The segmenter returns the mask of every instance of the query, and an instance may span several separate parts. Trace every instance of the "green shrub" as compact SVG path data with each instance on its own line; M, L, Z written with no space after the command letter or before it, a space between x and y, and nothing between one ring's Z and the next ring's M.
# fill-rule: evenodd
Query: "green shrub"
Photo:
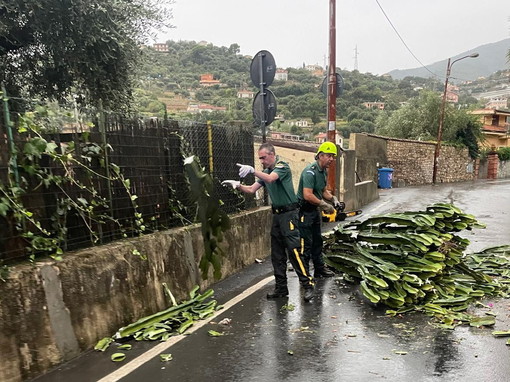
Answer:
M504 161L510 160L510 147L500 147L497 151L498 156L499 160Z

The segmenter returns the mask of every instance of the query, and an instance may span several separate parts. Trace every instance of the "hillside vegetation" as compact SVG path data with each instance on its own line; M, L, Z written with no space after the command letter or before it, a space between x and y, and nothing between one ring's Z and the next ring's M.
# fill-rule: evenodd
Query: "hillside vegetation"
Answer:
M252 124L252 99L237 98L238 90L248 90L256 93L258 89L251 82L249 72L251 57L239 55L239 44L232 44L228 47L221 47L189 41L167 41L169 52L157 52L148 47L147 52L148 59L142 71L144 75L137 91L140 110L150 116L162 116L166 108L169 117L178 119L211 120L218 123L230 122ZM368 73L364 74L357 71L339 70L344 80L344 89L337 101L337 110L338 130L347 138L351 132L377 132L377 121L384 124L392 113L419 96L423 90L437 92L438 98L442 91L443 83L433 78L407 77L400 80L395 80L388 76L379 76ZM270 126L272 130L284 131L310 138L315 134L325 131L326 122L326 97L319 91L324 76L318 76L304 68L286 68L288 75L288 81L274 81L269 88L275 93L279 118ZM186 111L189 104L205 104L224 107L225 111L191 114ZM219 84L208 87L200 86L200 75L210 73ZM365 107L364 102L384 102L384 111ZM477 103L474 98L461 94L460 104L467 105ZM306 120L310 127L304 128L292 126L291 121Z

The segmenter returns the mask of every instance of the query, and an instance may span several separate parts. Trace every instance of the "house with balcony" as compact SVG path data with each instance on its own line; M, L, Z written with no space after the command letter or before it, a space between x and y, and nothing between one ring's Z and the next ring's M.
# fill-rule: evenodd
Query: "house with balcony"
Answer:
M324 70L320 65L316 64L314 65L308 65L304 66L305 69L309 71L310 71L313 76L322 77L324 74Z
M319 144L321 144L327 141L328 141L327 133L320 133L314 137L315 142ZM343 137L338 133L336 133L335 136L335 143L341 147L343 147Z
M191 104L191 102L188 106L187 111L189 113L197 114L214 112L212 111L226 112L227 108L225 107L217 106L206 104Z
M239 90L237 93L237 98L248 99L253 99L254 97L254 92L252 91L247 90L243 89L244 90Z
M154 43L153 45L153 49L158 52L169 52L169 49L167 43Z
M458 103L459 99L459 87L455 85L451 84L448 84L447 86L446 97L446 101L450 103L454 103L454 104Z
M471 112L471 114L478 115L482 124L482 132L484 136L484 140L481 145L489 148L494 146L495 148L504 147L510 147L510 136L509 132L510 124L510 111L497 109L479 109Z
M274 79L278 81L287 81L288 79L288 71L284 69L277 69L275 73L275 77Z
M495 97L493 98L492 98L486 103L485 108L490 109L507 109L508 103L508 98L506 97Z
M383 102L364 102L363 105L368 109L373 109L384 110L385 106L385 103Z
M220 83L220 81L215 79L214 78L213 74L207 73L206 74L202 74L200 77L200 85L206 87L210 86L219 85Z
M271 134L271 139L278 140L284 140L297 141L302 140L300 136L298 135L282 132L273 131L269 134Z
M295 126L297 127L306 128L310 126L310 125L309 121L305 120L298 120L296 121L290 121L287 123L291 126Z

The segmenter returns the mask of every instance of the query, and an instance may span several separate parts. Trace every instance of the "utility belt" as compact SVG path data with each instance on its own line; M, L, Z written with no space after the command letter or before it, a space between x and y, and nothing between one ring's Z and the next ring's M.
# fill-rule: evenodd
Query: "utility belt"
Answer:
M273 214L279 214L295 210L299 208L299 204L297 203L292 203L287 205L278 207L272 207L272 210Z
M305 212L309 212L316 211L318 207L317 205L307 202L309 201L301 200L299 204L300 206L300 211Z

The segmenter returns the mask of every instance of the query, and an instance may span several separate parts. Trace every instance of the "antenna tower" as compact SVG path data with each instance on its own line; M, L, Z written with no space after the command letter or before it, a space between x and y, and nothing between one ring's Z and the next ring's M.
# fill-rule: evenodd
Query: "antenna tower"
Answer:
M354 51L355 52L354 57L354 70L358 70L358 53L357 46L356 44Z

